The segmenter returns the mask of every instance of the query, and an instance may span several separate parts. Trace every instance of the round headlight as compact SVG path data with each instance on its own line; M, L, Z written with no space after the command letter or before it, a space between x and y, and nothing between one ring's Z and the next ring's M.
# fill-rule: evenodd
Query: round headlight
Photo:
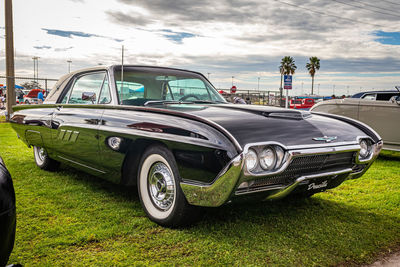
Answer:
M280 168L282 164L284 159L285 153L281 147L280 146L276 146L275 149L276 155L277 157L276 168Z
M360 142L360 146L361 148L359 153L362 158L366 158L369 155L370 151L369 152L370 148L370 147L367 141L365 140L361 140Z
M272 148L268 147L267 147L263 149L263 150L260 154L260 164L263 169L268 170L272 169L275 165L276 160L276 156L274 151Z
M246 155L246 167L248 171L251 171L255 169L256 168L258 159L257 158L257 154L253 149L249 149Z

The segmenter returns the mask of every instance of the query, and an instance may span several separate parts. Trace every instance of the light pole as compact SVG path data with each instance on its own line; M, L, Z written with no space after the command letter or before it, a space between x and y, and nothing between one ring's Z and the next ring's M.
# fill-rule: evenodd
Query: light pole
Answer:
M320 95L320 84L318 84L318 95Z
M32 57L34 64L34 81L35 79L38 84L38 61L40 57L35 56L33 57Z
M233 85L234 75L233 77L232 75L232 87Z
M333 86L333 95L335 95L335 83Z
M68 66L68 73L72 72L71 71L71 66L72 60L67 60Z
M257 88L259 92L260 79L260 77L258 77L258 87Z
M206 73L208 74L208 78L207 76L208 80L210 79L210 75L211 73L210 72Z

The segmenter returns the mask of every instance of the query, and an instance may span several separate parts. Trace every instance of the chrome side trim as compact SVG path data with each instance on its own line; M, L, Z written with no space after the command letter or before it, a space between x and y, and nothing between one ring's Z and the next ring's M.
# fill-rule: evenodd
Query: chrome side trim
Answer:
M57 157L62 159L63 160L67 161L80 166L93 170L100 173L104 174L107 172L102 171L92 167L86 165L75 161L69 159L58 155Z

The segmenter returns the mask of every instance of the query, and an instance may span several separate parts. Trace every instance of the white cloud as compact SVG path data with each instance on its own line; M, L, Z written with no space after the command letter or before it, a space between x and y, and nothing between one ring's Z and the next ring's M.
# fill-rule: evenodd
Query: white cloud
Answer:
M380 44L371 33L377 30L396 31L397 18L374 13L328 1L314 1L286 0L291 3L323 12L383 26L379 28L368 24L360 24L308 12L285 5L276 1L248 0L217 1L123 0L96 1L46 0L36 1L14 0L14 32L17 73L27 75L32 72L32 56L39 56L40 73L48 77L59 77L67 71L67 60L71 59L73 69L101 64L116 64L120 62L121 44L126 48L126 62L133 64L150 64L188 68L211 74L210 79L216 86L227 87L231 85L231 76L235 75L235 82L239 88L257 88L257 76L262 76L259 87L277 90L280 80L278 68L281 57L288 55L295 57L299 69L294 80L296 91L310 87L310 80L304 66L308 57L315 56L321 58L321 70L317 73L316 82L327 94L334 84L336 88L350 88L350 92L375 88L392 89L400 76L400 46ZM81 33L68 36L54 35L43 29ZM167 38L165 29L177 33L180 39ZM4 35L4 25L0 25L0 35ZM0 22L4 21L4 14L0 14ZM4 51L4 42L1 42L0 50ZM4 71L4 64L1 64L0 71ZM332 75L333 71L341 75Z

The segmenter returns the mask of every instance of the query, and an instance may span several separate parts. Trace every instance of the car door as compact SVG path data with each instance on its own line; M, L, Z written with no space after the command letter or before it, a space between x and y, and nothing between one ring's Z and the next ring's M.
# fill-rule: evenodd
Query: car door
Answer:
M365 123L373 128L382 138L384 142L384 147L395 147L400 148L400 125L398 122L397 124L400 113L400 105L395 102L388 101L370 100L361 100L359 108L359 120Z
M106 172L101 167L99 154L98 133L99 126L104 109L100 103L104 103L104 98L101 93L103 86L108 85L107 75L106 71L98 71L83 74L74 78L64 95L62 100L57 105L52 118L52 132L53 150L56 151L59 160L70 162L76 166L98 175Z

